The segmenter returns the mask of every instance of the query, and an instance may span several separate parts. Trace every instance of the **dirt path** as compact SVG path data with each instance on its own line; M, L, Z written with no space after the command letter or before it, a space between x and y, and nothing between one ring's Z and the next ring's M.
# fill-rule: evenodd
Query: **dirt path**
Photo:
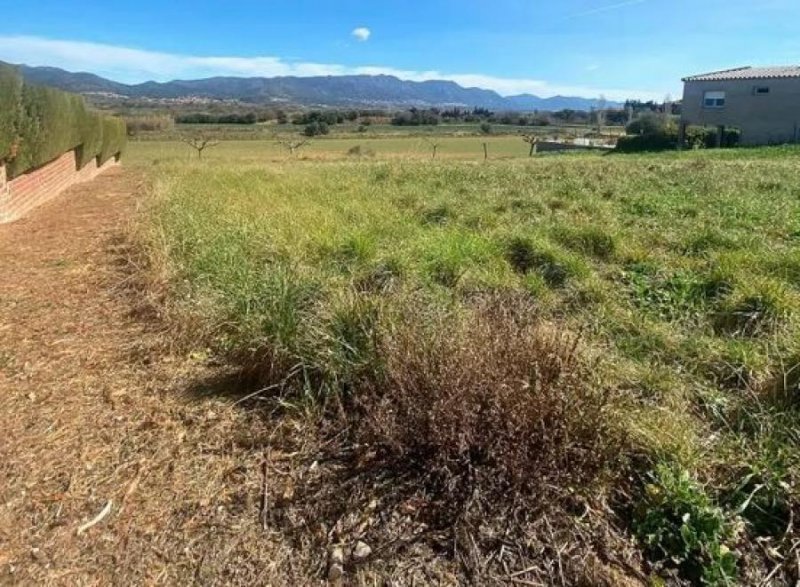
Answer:
M7 584L308 584L291 576L292 556L278 536L262 529L259 522L263 425L218 397L185 393L212 374L200 363L157 352L159 333L132 315L129 295L122 292L121 235L136 206L136 194L141 192L140 177L130 170L115 169L90 183L77 186L21 221L0 227L0 583ZM78 529L103 511L110 502L110 511L99 523L79 534Z

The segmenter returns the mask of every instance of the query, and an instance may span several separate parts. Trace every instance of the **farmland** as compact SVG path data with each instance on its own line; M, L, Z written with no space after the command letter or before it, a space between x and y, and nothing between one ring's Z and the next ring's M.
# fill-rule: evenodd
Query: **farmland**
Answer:
M334 466L359 472L359 487L400 508L410 497L423 505L425 526L436 528L436 537L419 538L447 555L462 530L470 533L475 560L494 560L500 532L532 577L545 578L554 545L537 524L545 516L568 544L587 544L602 534L615 554L649 574L711 584L757 583L768 574L790 581L798 536L790 521L798 510L798 364L800 360L800 152L792 148L637 155L581 154L527 158L528 146L518 137L441 137L435 162L428 141L410 136L317 139L293 157L273 141L226 141L199 157L177 141L141 141L131 144L126 162L147 174L150 193L134 229L146 286L177 344L234 366L262 392L246 395L255 411L301 413ZM498 569L471 561L466 572L479 581ZM369 530L376 543L390 533L389 522ZM348 515L347 504L315 505ZM490 161L483 162L482 142L489 143Z
M335 137L311 140L297 152L297 159L347 159L350 149L360 146L362 157L407 158L430 159L432 155L432 146L421 136L382 136L373 138L355 137ZM484 137L436 137L435 141L438 145L437 158L482 160L484 156L482 144L488 142L490 157L528 157L529 147L521 138L512 136ZM287 160L289 153L280 143L273 140L226 140L207 152L206 156L235 163L279 162ZM129 161L146 163L151 161L188 160L197 156L178 141L161 140L134 142ZM293 137L289 140L300 142L299 138Z

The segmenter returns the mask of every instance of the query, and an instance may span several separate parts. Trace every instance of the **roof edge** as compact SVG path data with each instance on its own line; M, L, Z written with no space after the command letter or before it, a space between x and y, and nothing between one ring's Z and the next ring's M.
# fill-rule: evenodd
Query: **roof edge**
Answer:
M682 82L693 81L701 81L700 78L706 78L704 77L714 76L737 72L740 72L753 69L753 66L744 66L740 67L732 68L721 70L693 75L682 78Z

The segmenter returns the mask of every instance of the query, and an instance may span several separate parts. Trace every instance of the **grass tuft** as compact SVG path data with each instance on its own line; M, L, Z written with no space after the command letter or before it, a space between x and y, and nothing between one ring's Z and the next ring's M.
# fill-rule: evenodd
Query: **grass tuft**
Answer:
M463 503L477 493L485 500L502 496L504 492L547 492L547 488L589 484L615 460L622 440L612 418L612 393L593 383L593 366L580 355L580 340L542 323L530 302L520 296L492 296L473 300L474 307L462 314L419 317L414 306L401 311L396 327L382 340L380 353L385 359L385 372L358 396L360 440L381 450L395 469L413 468L438 490Z

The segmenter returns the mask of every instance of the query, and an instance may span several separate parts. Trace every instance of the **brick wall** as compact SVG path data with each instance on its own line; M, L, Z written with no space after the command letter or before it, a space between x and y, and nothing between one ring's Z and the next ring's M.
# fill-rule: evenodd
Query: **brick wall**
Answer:
M10 200L10 188L7 181L7 176L5 167L0 162L0 223L6 222L5 213Z
M7 179L5 167L0 163L0 223L15 221L37 206L55 197L73 185L92 179L117 163L114 158L99 167L94 160L81 169L77 169L77 156L75 151L70 151L57 159L37 169L31 171L9 181Z

